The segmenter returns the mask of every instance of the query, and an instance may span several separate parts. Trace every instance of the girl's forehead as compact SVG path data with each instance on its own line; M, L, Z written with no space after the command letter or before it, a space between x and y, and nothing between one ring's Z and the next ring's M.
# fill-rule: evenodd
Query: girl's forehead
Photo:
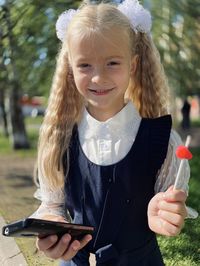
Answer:
M130 52L130 41L127 34L126 34L121 30L115 30L115 31L93 32L87 32L84 34L74 34L70 36L69 47L69 52L74 55L81 54L88 57L91 56L91 53L96 54L103 54L108 56L115 55L122 56L125 54Z

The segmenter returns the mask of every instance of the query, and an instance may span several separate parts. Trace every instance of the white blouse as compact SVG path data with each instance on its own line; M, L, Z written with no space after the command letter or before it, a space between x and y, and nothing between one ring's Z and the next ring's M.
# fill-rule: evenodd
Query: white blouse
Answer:
M125 157L131 148L135 140L141 120L140 116L133 104L129 101L123 109L113 117L104 122L98 121L90 115L85 108L82 119L78 126L79 140L83 151L89 160L98 165L108 165L116 163ZM155 193L162 191L166 191L168 187L174 184L180 161L176 156L175 153L177 146L183 144L180 137L172 128L170 136L167 155L165 160L157 176L156 182L154 187ZM42 179L39 176L40 184L40 188L35 192L34 196L42 201L42 203L39 208L31 217L40 217L47 214L51 214L65 216L64 211L64 188L56 191L52 191L44 184ZM178 186L181 189L188 192L188 184L190 176L190 170L188 161L185 161L182 173L182 177ZM197 218L197 213L188 206L188 217L193 218Z

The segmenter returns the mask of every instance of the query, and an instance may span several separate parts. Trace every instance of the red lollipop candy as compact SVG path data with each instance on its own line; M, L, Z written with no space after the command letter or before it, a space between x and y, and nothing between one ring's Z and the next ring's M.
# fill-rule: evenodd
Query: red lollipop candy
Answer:
M186 141L185 146L181 145L177 147L176 151L176 155L180 160L181 158L181 160L177 174L174 185L174 188L172 189L177 189L179 188L179 184L180 180L183 175L182 174L182 169L185 162L184 158L188 160L192 158L192 154L188 149L188 147L190 143L191 137L189 136L188 135Z
M192 154L186 146L181 145L177 147L176 152L176 156L181 159L188 159L188 160L192 159Z

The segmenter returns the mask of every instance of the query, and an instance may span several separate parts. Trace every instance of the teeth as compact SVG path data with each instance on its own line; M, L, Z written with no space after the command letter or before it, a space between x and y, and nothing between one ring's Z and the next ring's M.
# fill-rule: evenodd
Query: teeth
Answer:
M113 89L103 90L92 90L91 88L91 91L98 93L103 93L111 90Z

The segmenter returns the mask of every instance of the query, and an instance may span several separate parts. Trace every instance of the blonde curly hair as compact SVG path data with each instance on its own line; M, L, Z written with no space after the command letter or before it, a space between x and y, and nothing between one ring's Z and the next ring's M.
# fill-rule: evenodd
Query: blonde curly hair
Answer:
M130 47L133 55L137 55L137 65L133 79L132 77L125 96L132 100L142 117L154 118L168 113L168 86L162 65L161 64L159 54L153 43L151 37L144 33L136 33L131 29L129 21L113 4L102 3L97 5L91 4L83 5L79 11L72 20L67 32L67 37L64 41L57 60L57 65L53 81L47 109L41 129L39 137L37 166L39 178L52 189L63 187L64 183L63 158L64 154L67 154L67 162L66 169L69 170L69 145L74 125L80 121L84 103L84 101L81 96L77 91L69 61L68 43L70 39L70 35L76 31L85 36L90 33L101 34L106 31L115 27L127 33Z

